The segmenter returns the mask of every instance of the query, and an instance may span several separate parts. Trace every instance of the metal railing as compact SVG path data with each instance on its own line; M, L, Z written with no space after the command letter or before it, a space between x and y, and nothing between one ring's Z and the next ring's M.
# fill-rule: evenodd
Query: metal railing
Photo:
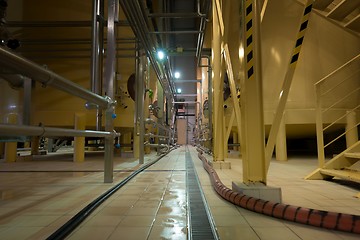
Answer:
M316 126L319 167L323 167L325 163L325 149L330 146L336 143L345 136L355 133L357 139L357 129L360 124L359 116L360 108L360 54L359 54L326 76L315 84L316 96ZM324 141L325 137L326 135L326 142Z

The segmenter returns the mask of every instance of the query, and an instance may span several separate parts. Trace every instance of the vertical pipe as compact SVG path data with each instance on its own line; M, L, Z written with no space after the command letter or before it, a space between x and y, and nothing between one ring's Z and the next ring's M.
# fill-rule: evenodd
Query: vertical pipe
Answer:
M30 125L31 104L32 85L32 81L31 79L27 77L23 77L24 83L24 90L23 109L23 119L22 124L25 125Z
M108 9L107 42L107 52L105 74L105 93L109 98L114 99L114 84L115 74L116 52L116 45L115 22L115 18L117 18L118 10L118 5L116 0L108 0ZM104 176L104 182L109 183L113 182L113 148L114 140L112 136L105 138L105 153ZM105 114L105 131L113 132L114 128L114 122L113 120L116 116L114 112L114 106L111 106L106 109Z
M213 113L212 109L213 105L213 93L212 74L212 70L210 62L210 57L208 57L208 90L209 88L208 95L208 99L209 123L209 134L210 144L209 149L213 148L212 147L213 137L213 123L212 119Z
M145 131L144 124L144 91L145 93L144 84L144 74L146 57L144 51L137 50L136 71L137 71L136 82L136 111L134 142L134 149L136 149L136 157L139 158L139 165L144 163L144 132ZM136 146L135 143L135 137L136 139Z
M141 73L140 72L140 47L138 43L136 43L136 49L135 56L136 54L135 61L135 103L134 124L134 131L133 144L134 158L139 158L139 160L140 164L140 160L139 155L140 157L140 138L139 140L140 135L139 131L140 127L139 117L141 109L139 107L139 95L140 95L138 86Z
M92 55L91 62L91 91L99 95L102 95L101 83L102 73L102 60L103 52L102 54L103 44L103 22L102 20L104 4L103 5L103 0L94 0L93 3L92 27L92 48L91 57ZM101 130L102 122L101 123L102 114L102 110L98 108L96 114L96 130L99 131Z

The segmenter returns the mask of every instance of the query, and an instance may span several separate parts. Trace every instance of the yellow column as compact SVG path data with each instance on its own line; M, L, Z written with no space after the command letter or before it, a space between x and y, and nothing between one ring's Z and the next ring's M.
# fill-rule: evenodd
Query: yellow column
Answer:
M281 161L287 161L287 154L286 135L286 126L284 121L284 117L283 115L279 129L279 130L276 141L276 160Z
M241 116L241 145L242 143L241 149L243 161L243 182L246 184L258 182L266 184L265 153L265 141L263 107L261 64L260 33L259 11L258 0L244 0L243 15L244 13L243 22L245 49L245 78L241 79L241 99L240 97L242 111Z
M73 161L76 162L82 162L84 161L85 153L85 137L74 137L74 150ZM86 117L85 113L75 113L75 129L78 130L85 130L86 124Z
M4 142L0 142L0 158L2 158L4 154L5 148L5 143Z
M235 131L233 131L233 143L238 143L238 133ZM238 150L238 147L237 146L233 146L233 150L236 151Z
M35 136L31 138L31 155L39 155L40 138L39 136Z
M356 112L352 111L348 111L347 113L346 120L346 141L347 147L349 147L356 143L359 140L358 137L357 121Z
M16 162L17 152L17 142L6 142L5 144L5 148L4 157L6 162ZM9 113L7 117L7 123L12 124L16 124L17 122L17 114L15 113Z
M131 132L127 132L123 134L122 133L120 140L121 138L121 143L127 144L131 144ZM131 151L131 147L124 147L123 150L125 152Z
M221 72L222 68L221 63L221 37L219 25L219 20L218 15L216 11L216 4L213 0L213 36L212 49L213 53L212 55L213 85L213 96L214 102L213 106L214 126L214 161L224 161L224 135L223 118L224 114L223 105L223 93L221 77Z

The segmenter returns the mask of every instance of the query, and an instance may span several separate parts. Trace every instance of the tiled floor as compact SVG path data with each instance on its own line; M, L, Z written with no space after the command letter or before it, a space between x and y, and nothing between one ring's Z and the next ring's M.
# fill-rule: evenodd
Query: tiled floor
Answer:
M84 163L73 163L70 156L60 157L54 157L50 160L42 159L30 162L5 163L0 160L0 239L44 239L52 233L92 200L131 173L119 170L134 169L139 167L135 159L116 157L114 165L114 184L103 184L103 161L101 156L89 156ZM186 148L182 147L173 151L157 163L131 181L91 214L67 239L186 239L187 233L185 157ZM220 239L317 239L360 239L358 235L320 229L284 221L257 214L235 206L216 195L210 184L210 180L200 161L194 148L189 147L190 152L219 233ZM269 186L278 186L282 188L283 201L288 204L334 211L338 211L360 215L360 200L354 197L358 191L335 183L320 181L306 181L302 178L314 169L317 163L315 159L292 158L286 163L273 161L269 170L268 181ZM231 186L231 181L241 181L241 160L228 158L232 165L232 170L217 170L224 184ZM147 162L157 157L153 154L146 157Z

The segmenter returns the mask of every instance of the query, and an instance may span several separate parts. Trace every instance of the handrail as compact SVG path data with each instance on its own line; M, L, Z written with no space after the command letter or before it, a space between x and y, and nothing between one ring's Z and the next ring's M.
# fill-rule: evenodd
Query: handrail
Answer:
M335 121L324 128L323 127L323 132L329 128L342 119L347 116L352 112L353 112L357 109L360 108L360 105L358 105L358 106L352 109L345 114L340 117L337 119Z
M316 92L316 125L317 143L319 167L323 167L325 164L325 148L352 132L355 131L360 124L358 121L346 120L346 128L341 134L337 134L333 139L329 139L328 143L324 144L324 132L352 113L356 113L360 106L357 102L347 104L349 98L356 94L355 96L360 95L360 86L357 86L358 82L358 76L360 69L355 63L357 64L360 59L360 54L359 54L314 84ZM334 121L332 120L324 127L323 115L335 109L338 104L344 104L344 106L338 109L345 112L338 115ZM340 87L346 87L347 91L340 89L341 95L333 94L333 90L337 89ZM332 102L327 101L325 106L322 101L329 96L331 96ZM324 85L325 81L329 86Z
M360 71L360 69L358 70L352 74L347 78L342 81L341 81L337 84L325 92L320 95L323 96L327 94L338 87L339 86L343 83L347 81L347 80L352 78L356 74Z
M359 54L353 58L335 70L326 76L322 78L322 79L315 83L315 87L316 86L320 84L333 75L349 65L355 61L360 60L360 54Z
M346 99L347 98L353 94L354 93L358 91L359 89L360 91L360 87L352 91L348 94L342 98L338 100L330 106L323 111L321 112L323 113L327 112L329 110L339 103L343 101L342 100Z
M331 141L324 146L324 148L328 147L330 145L335 142L335 141L339 139L347 133L354 129L359 125L360 125L360 123L357 123L357 124L350 128L346 131Z

